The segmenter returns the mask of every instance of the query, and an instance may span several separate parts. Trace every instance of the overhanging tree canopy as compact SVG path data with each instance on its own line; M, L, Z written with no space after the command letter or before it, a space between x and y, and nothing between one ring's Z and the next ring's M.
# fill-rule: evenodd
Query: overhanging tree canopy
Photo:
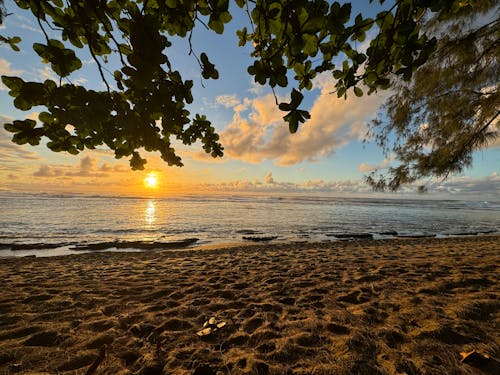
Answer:
M54 151L66 151L76 155L84 149L104 145L115 151L116 157L131 156L130 162L132 169L142 169L146 161L139 155L139 149L158 151L169 165L183 165L171 144L171 139L176 138L187 145L200 140L205 151L215 157L222 156L223 149L215 130L205 116L200 114L191 115L185 106L193 101L191 90L194 82L182 79L181 73L171 64L168 56L172 35L188 39L196 27L205 26L220 35L232 17L229 8L229 0L16 0L20 8L31 10L45 36L45 42L32 45L35 51L60 78L59 82L27 82L18 77L1 77L18 109L27 110L36 105L47 108L39 115L40 125L29 119L17 120L5 125L16 143L37 145L44 136L49 139L47 146ZM394 2L378 1L387 7L374 18L367 18L360 14L353 17L350 3L329 2L322 0L234 0L240 10L248 15L249 25L238 31L239 46L252 42L254 63L247 69L257 83L275 88L292 86L290 103L278 103L292 134L309 117L309 113L300 108L303 97L302 90L311 90L313 78L319 73L330 72L336 80L336 92L339 97L345 96L351 87L357 96L388 88L398 79L409 82L415 70L426 62L436 45L436 39L428 37L421 28L423 17L431 11L443 18L473 10L480 0L398 0ZM77 51L87 48L96 64L107 90L95 91L69 82L68 76L82 67ZM205 53L196 57L204 79L218 79L219 73ZM110 77L104 69L109 55L118 55L121 66ZM356 42L365 40L367 32L373 29L377 31L366 52L356 50ZM47 27L59 31L60 39L51 39L46 32ZM16 49L17 38L2 37L1 41L9 43ZM295 74L293 82L289 82L290 73Z
M438 44L425 64L416 69L410 81L392 80L393 93L382 108L382 114L372 124L372 133L379 144L388 152L393 152L399 164L384 171L376 171L367 177L367 182L379 190L389 189L395 190L403 184L412 183L424 177L446 177L451 173L458 173L472 164L472 152L486 146L498 136L500 109L500 29L499 6L495 0L483 0L470 9L463 9L453 15L438 13L425 20L422 28L437 36Z

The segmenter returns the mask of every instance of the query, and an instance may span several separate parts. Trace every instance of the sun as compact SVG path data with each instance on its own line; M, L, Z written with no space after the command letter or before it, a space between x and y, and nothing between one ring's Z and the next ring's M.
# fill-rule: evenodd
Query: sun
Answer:
M144 186L147 188L156 188L158 185L158 180L157 176L153 173L149 173L144 179Z

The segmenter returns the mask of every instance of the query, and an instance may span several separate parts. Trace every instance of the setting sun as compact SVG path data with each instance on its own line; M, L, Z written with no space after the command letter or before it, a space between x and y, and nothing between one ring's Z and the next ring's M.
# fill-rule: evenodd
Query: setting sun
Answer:
M153 173L149 173L144 179L144 186L147 188L156 188L158 185L158 181L157 176Z

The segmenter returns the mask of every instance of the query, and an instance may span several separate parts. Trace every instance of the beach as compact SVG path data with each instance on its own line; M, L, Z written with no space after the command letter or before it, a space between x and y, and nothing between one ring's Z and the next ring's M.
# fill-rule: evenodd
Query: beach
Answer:
M129 253L104 252L45 258L0 258L0 374L57 374L452 374L480 374L495 371L494 359L500 357L500 291L498 280L500 257L500 236L469 236L449 238L429 238L261 244L226 248L170 250ZM462 360L462 354L473 351L483 360Z

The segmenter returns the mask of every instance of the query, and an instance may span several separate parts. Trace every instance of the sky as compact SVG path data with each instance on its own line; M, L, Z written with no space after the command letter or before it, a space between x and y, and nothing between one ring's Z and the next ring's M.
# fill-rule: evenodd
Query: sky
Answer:
M270 89L256 84L246 70L252 63L249 47L238 47L237 30L249 24L246 15L234 7L234 17L222 36L196 27L192 41L196 53L206 52L220 73L220 80L202 80L200 70L185 40L176 39L167 53L174 66L181 71L184 79L192 79L194 102L189 108L192 114L205 113L219 133L225 157L214 159L204 153L199 143L189 147L177 144L176 151L182 158L185 167L170 167L154 153L141 152L148 160L145 171L131 171L127 159L115 159L113 153L108 149L87 150L76 156L49 151L43 143L39 146L17 145L10 141L11 135L0 127L0 192L65 193L112 195L154 195L232 193L355 195L370 196L375 194L363 181L364 176L374 169L389 166L393 161L390 155L384 155L374 142L366 138L368 122L375 117L380 106L390 93L381 92L360 98L350 95L344 101L331 94L334 82L326 73L315 78L313 90L306 95L305 104L312 118L291 135ZM21 52L15 52L5 45L0 45L0 75L17 75L26 80L41 81L48 79L59 80L31 48L33 43L45 41L31 12L20 10L12 1L6 0L5 5L9 14L0 30L1 35L22 37ZM474 154L473 167L446 180L425 180L430 189L425 198L463 198L484 200L500 198L500 141ZM79 54L83 62L83 68L70 76L71 81L93 89L104 90L96 65L88 54ZM30 118L36 120L41 107L25 112L15 109L6 87L0 83L0 125L16 119ZM355 1L352 14L374 15L378 5ZM401 193L384 193L387 197L413 194L416 187L405 187ZM155 187L145 186L144 179L152 174L158 179ZM287 100L289 89L277 91L279 99Z

